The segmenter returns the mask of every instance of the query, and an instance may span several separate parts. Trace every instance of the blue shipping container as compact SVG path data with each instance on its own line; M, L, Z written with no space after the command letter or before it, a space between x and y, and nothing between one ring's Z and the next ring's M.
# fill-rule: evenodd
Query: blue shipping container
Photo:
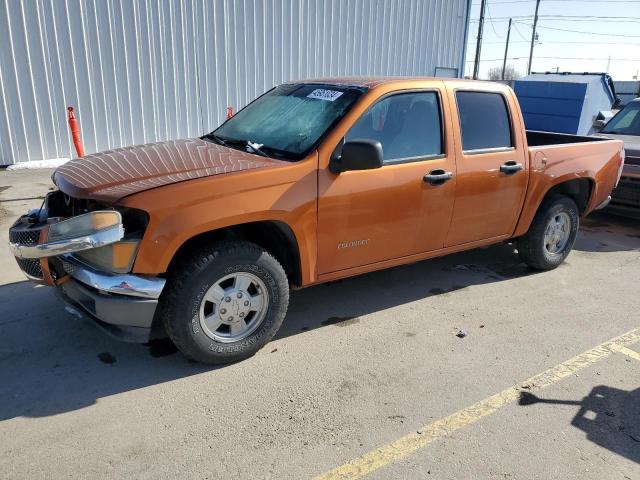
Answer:
M515 82L514 87L517 96L524 116L525 126L528 130L535 130L583 135L588 135L594 133L593 122L600 111L606 111L610 110L615 100L614 94L609 86L609 76L605 74L535 73Z

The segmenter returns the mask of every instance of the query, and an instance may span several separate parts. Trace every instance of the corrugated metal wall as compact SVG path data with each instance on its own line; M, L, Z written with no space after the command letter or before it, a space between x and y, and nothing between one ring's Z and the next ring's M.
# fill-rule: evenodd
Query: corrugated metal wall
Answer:
M52 0L0 0L0 164L73 156L66 120L66 105L76 106L86 152L94 152L118 146L198 135L211 130L224 119L226 106L242 107L260 93L288 79L334 75L434 75L436 67L453 67L461 70L470 0Z

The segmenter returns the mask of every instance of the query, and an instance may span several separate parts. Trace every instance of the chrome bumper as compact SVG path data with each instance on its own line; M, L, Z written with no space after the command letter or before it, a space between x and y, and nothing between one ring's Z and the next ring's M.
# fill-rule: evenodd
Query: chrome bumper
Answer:
M604 201L597 206L596 206L594 210L600 210L606 207L611 201L612 200L612 196L610 194Z
M35 259L55 256L82 251L107 245L120 241L124 235L124 230L121 224L119 226L103 230L90 235L70 239L51 242L39 243L31 245L14 242L9 242L9 247L13 255L18 258L25 259Z
M85 265L70 255L66 255L61 258L64 271L70 276L85 285L104 293L109 294L124 295L149 299L158 299L164 287L166 280L162 278L154 277L147 277L129 274L109 274L97 271Z

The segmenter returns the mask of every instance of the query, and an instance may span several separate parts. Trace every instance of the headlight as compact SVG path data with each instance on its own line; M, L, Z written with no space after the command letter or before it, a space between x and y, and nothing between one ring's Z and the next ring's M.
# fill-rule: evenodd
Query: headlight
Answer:
M117 228L122 222L122 218L120 212L108 210L109 211L96 211L70 218L50 225L48 239L50 242L75 238L82 237L94 234L100 231L112 228Z
M96 268L96 269L113 273L126 273L130 272L134 262L140 239L127 239L108 245L79 252L75 253L74 256L84 263Z

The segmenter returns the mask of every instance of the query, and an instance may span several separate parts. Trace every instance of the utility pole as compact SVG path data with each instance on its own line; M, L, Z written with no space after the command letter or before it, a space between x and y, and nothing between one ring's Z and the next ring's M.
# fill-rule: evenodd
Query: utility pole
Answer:
M512 18L509 19L508 30L506 39L506 43L504 57L502 69L501 79L505 81L505 71L507 59L509 45L511 28L512 24Z
M480 14L478 32L477 42L476 49L474 66L473 75L473 79L478 79L479 66L480 60L481 49L481 45L483 33L484 20L486 5L486 0L482 0Z
M528 76L531 72L532 61L534 45L536 36L536 31L538 19L538 13L541 0L536 0L536 5L533 26L530 49L529 60L527 71Z
M608 73L609 73L610 69L611 59L611 55L608 56L607 66L605 72Z

